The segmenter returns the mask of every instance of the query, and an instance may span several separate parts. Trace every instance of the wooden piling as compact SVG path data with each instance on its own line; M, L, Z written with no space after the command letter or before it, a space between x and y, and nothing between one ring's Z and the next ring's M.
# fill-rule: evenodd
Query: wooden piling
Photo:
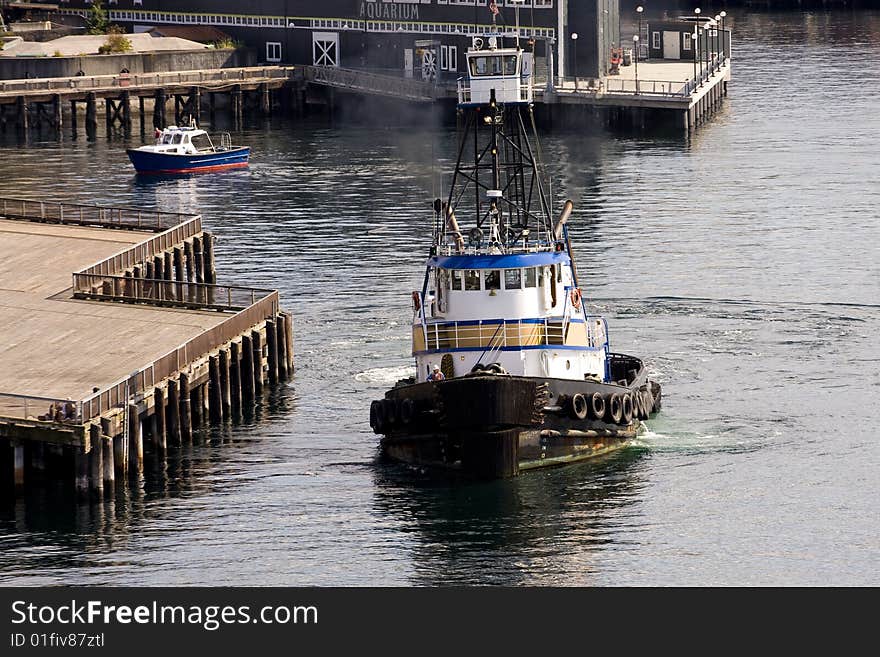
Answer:
M230 419L231 414L230 389L229 379L230 381L229 362L228 351L222 348L219 352L218 363L222 410L222 416L224 420Z
M199 87L195 86L190 89L190 98L189 102L192 116L195 120L197 124L200 123L201 115L201 96Z
M174 247L173 252L173 257L174 275L177 282L176 291L176 297L179 301L184 299L184 273L183 252L180 247Z
M114 455L113 444L111 438L100 435L100 428L96 425L91 426L98 429L98 431L103 458L103 474L104 486L111 493L115 485L115 476ZM93 439L92 444L94 450L95 444Z
M278 376L279 380L284 381L288 379L288 368L287 357L285 319L280 313L275 320L277 349L278 353Z
M269 86L265 83L261 83L259 87L260 97L260 110L263 117L268 117L271 113L271 100Z
M203 241L200 237L194 236L192 241L193 243L193 254L195 269L195 281L198 283L204 283L204 266Z
M77 134L77 101L71 99L70 104L71 126L71 137L76 140Z
M89 460L87 454L82 446L78 445L73 447L74 453L75 481L75 486L78 496L83 497L87 495L89 487Z
M86 99L86 134L89 139L94 139L97 133L97 98L95 92L88 92Z
M131 106L130 91L126 90L121 93L123 132L126 137L130 137L132 132Z
M156 429L153 435L153 443L155 448L163 454L167 451L167 433L165 407L165 395L162 388L156 387L154 390L154 409L155 425Z
M199 428L204 424L205 418L204 410L205 402L204 396L205 394L205 385L203 384L194 387L191 392L191 423L193 428Z
M138 96L139 108L139 126L141 135L145 135L145 100L143 96Z
M293 318L291 313L280 313L284 321L285 333L285 355L287 362L288 377L292 377L294 372L294 361L293 338Z
M133 403L128 403L127 414L129 441L129 465L132 471L137 472L141 472L143 468L143 434L137 405Z
M180 423L179 419L180 405L180 398L177 380L172 379L168 381L167 390L166 425L167 440L171 445L180 446Z
M251 334L252 342L254 385L255 398L260 396L263 392L264 380L262 346L262 334L257 330L253 330Z
M124 480L127 474L128 464L128 444L124 432L113 435L109 418L102 417L100 421L102 434L106 436L112 436L114 455L114 464L117 480Z
M19 96L17 99L17 110L18 120L17 125L20 132L27 133L29 129L29 106L25 96Z
M242 397L243 404L249 408L254 403L254 361L253 342L251 336L243 334L241 346L240 374Z
M214 237L212 233L204 231L203 235L204 267L204 282L210 284L216 284L216 270L214 256Z
M186 240L183 245L183 252L185 264L187 282L191 283L195 282L195 272L193 252L193 244L191 240Z
M103 467L103 452L101 436L102 435L100 426L93 424L89 428L90 434L90 449L88 453L89 481L89 486L93 493L100 497L103 493L104 476Z
M231 93L232 107L232 114L233 130L240 130L242 126L243 102L242 89L240 84L235 84Z
M268 378L270 386L277 385L279 372L278 363L278 349L276 324L274 319L267 319L265 324L266 326L266 336L268 356Z
M192 441L191 406L191 396L189 375L183 371L179 376L180 394L180 426L181 442L188 443Z
M173 270L173 256L171 251L165 251L163 255L163 278L166 281L164 299L169 300L174 299Z
M63 120L62 107L62 102L60 94L53 94L52 98L53 118L53 125L59 137L61 133Z
M165 106L166 98L164 89L160 88L156 90L154 100L153 123L155 128L163 129L166 127Z
M209 415L211 424L219 424L222 420L222 409L221 390L219 358L216 354L209 357Z
M23 489L25 481L25 466L24 443L20 441L12 441L13 452L14 472L14 485L17 490Z
M233 418L238 419L241 413L241 395L242 391L241 384L241 370L240 353L241 349L240 344L236 342L232 342L230 346L230 396L231 410Z

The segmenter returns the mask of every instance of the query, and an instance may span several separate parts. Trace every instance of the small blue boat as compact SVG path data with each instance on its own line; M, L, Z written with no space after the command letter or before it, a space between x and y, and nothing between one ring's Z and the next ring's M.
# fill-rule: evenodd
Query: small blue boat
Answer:
M192 125L187 127L169 126L160 131L156 130L156 144L142 146L135 149L127 149L128 156L137 172L143 174L174 174L216 171L248 167L250 147L232 145L229 133L222 133L220 145L215 145L208 134L203 130Z

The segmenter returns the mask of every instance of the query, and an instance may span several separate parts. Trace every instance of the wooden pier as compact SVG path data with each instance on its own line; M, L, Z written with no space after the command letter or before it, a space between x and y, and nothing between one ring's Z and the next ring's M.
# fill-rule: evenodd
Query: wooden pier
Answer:
M281 92L289 90L294 67L274 66L139 74L127 74L0 81L0 130L5 131L11 126L25 134L32 127L47 127L60 137L67 115L72 136L77 135L77 114L84 108L86 134L92 138L97 133L99 104L103 105L107 135L117 130L127 136L131 135L135 116L138 120L140 132L145 132L148 117L152 115L151 128L165 128L170 120L179 125L191 117L198 121L205 112L213 118L218 97L223 97L231 113L235 129L240 128L245 114L255 112L267 117L276 105L287 106L289 99Z
M16 491L23 488L30 472L55 472L72 480L78 493L100 497L107 486L144 472L145 459L163 460L168 449L192 442L202 425L222 423L248 415L267 387L290 377L293 372L292 315L280 309L278 291L217 284L212 233L203 230L201 216L10 199L0 199L0 336L0 486L12 482Z

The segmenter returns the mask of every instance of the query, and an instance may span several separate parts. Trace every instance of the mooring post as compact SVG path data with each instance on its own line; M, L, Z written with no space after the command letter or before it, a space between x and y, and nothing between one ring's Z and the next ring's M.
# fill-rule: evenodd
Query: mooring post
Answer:
M114 118L114 113L115 105L113 101L109 98L105 98L105 117L106 135L109 139L110 135L111 137Z
M251 334L252 340L253 367L254 377L254 387L255 397L259 397L263 391L264 382L263 363L262 334L257 330L253 330Z
M24 443L20 441L13 441L12 444L13 449L14 471L14 485L16 490L20 491L23 489L25 481L25 466Z
M224 420L229 419L231 414L230 389L229 381L230 379L228 350L222 348L219 352L218 364L219 368L220 384L222 411L222 416Z
M274 319L267 319L265 323L266 329L266 336L268 356L268 375L269 385L274 386L278 381L278 356L277 333Z
M186 372L181 372L179 379L180 391L180 427L181 441L187 443L192 442L191 405L191 396L189 376Z
M219 424L222 420L222 409L221 386L220 375L219 356L215 355L209 356L209 415L211 424Z
M20 132L27 133L29 126L29 106L25 97L20 95L17 99L17 127Z
M97 100L94 92L88 92L86 99L86 134L89 139L94 139L97 133Z
M260 106L262 117L268 117L271 113L271 104L270 89L266 83L261 83L259 88L260 92Z
M192 117L196 120L197 124L200 123L201 117L201 99L199 87L192 87L190 90L190 106Z
M240 375L241 382L242 400L246 407L250 408L254 401L254 358L252 338L248 335L243 335L241 346Z
M180 398L178 386L178 382L173 379L169 379L167 386L167 392L168 398L166 410L166 429L168 442L172 445L178 446L181 444L180 437L180 424L179 420L180 404Z
M156 422L156 430L153 436L153 443L155 448L163 455L167 449L167 433L165 411L165 396L162 388L156 387L154 390L154 414Z
M193 252L195 275L196 276L195 281L198 283L204 283L204 265L203 242L202 238L198 236L194 236L192 241L193 245Z
M194 273L193 244L191 240L186 240L183 244L184 259L186 272L186 278L187 282L191 283L195 282Z
M233 341L230 345L230 396L231 410L233 418L238 419L241 413L241 391L240 351L241 349L239 343Z
M101 433L100 428L96 425L91 425L90 430L90 449L88 453L89 479L90 488L94 494L100 498L103 493L103 451L101 443Z
M233 130L240 130L242 125L242 113L243 115L242 106L243 105L242 98L242 90L241 85L238 84L233 87L232 98Z
M139 417L138 409L136 403L128 403L127 416L129 436L129 464L132 471L140 473L143 469L143 439L142 426Z

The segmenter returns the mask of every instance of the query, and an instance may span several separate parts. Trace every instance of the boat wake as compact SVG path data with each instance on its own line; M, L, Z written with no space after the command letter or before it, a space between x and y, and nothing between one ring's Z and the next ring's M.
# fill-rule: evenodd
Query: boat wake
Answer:
M359 382L365 383L386 384L394 384L399 380L408 377L414 376L414 367L410 365L403 366L372 368L355 374L354 379Z

